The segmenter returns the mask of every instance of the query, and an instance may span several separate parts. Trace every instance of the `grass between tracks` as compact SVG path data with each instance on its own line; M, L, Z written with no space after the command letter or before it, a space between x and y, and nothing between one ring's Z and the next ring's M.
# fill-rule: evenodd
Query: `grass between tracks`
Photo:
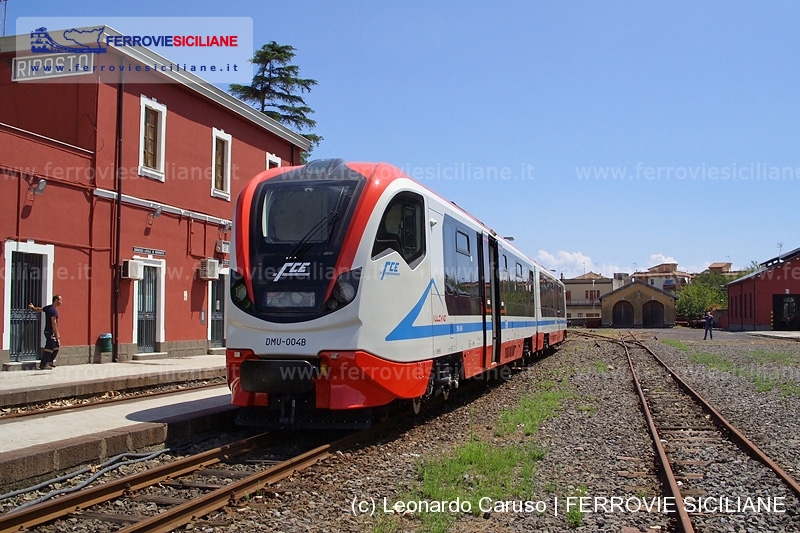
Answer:
M797 368L798 364L798 357L793 354L778 352L771 352L761 349L752 351L749 355L753 362L749 365L738 364L727 360L720 354L704 352L694 352L687 343L676 340L665 339L660 342L687 353L690 361L704 366L709 369L723 371L746 379L753 383L758 391L767 392L777 388L784 396L793 396L800 397L800 385L797 381L780 376L780 370L767 368L766 365L773 364Z
M544 451L534 442L523 437L534 435L543 421L555 415L564 399L571 395L562 386L553 381L538 383L536 392L522 399L515 408L502 412L490 435L483 430L490 421L481 419L479 414L471 411L470 440L457 446L447 455L429 458L418 465L418 482L416 487L399 495L398 502L417 504L421 501L426 505L436 502L463 502L457 510L445 508L440 512L414 512L413 516L421 522L419 531L443 532L449 529L464 510L469 509L473 515L480 516L487 505L487 499L509 501L531 501L534 493L533 475L536 462L544 458ZM382 533L396 531L401 528L395 516L390 515L380 521L373 530Z

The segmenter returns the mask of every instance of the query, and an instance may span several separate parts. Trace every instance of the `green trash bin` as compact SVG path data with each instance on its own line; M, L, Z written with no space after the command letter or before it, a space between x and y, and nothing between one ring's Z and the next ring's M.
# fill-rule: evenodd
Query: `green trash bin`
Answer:
M100 346L100 352L113 352L112 341L112 335L109 333L105 333L100 336L99 340Z

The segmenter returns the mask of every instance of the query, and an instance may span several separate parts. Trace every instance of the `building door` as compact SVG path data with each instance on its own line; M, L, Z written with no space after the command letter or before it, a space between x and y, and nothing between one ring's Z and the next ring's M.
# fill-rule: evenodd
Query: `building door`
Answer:
M143 279L138 282L138 307L137 352L142 353L155 352L156 336L157 282L158 278L157 273L157 268L152 266L144 266Z
M643 328L660 328L664 326L664 307L662 303L656 300L647 301L643 306Z
M43 307L43 255L34 253L12 252L11 267L10 349L10 361L15 362L38 360L41 346L41 314L28 309L28 304L32 303L38 307Z
M800 317L798 313L800 305L800 295L773 295L773 330L790 331L796 331L800 330Z
M224 326L225 312L224 308L225 282L225 277L221 276L219 280L212 280L210 283L210 327L211 331L210 336L210 346L216 348L225 346L225 330Z
M634 312L633 305L627 301L618 301L613 308L613 318L612 327L624 328L627 327L633 327L634 323Z

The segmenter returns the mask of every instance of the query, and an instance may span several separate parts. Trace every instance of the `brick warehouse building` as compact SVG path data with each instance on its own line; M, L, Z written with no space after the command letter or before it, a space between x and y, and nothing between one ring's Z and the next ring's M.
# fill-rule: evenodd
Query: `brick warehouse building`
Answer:
M224 342L224 292L233 203L248 179L268 167L300 163L300 153L311 146L307 140L217 88L188 73L150 72L135 76L92 72L43 82L23 81L14 69L18 43L14 36L0 39L0 215L2 282L0 286L1 361L6 369L18 367L20 362L37 360L42 341L42 316L26 309L29 302L40 306L50 302L53 294L63 295L63 305L59 308L62 345L58 359L61 364L109 361L108 341L98 342L103 334L112 333L113 352L119 360L207 353ZM94 65L147 64L165 60L147 49L108 49L107 53L90 55Z
M733 331L752 330L771 330L800 331L800 317L798 313L800 306L800 248L798 248L762 263L760 269L727 285L728 295L728 329Z

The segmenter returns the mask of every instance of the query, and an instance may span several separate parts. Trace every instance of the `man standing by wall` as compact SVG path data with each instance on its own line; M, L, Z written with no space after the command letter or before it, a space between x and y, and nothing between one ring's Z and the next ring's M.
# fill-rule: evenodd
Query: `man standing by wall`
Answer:
M58 325L58 319L59 315L56 308L62 304L62 298L60 295L53 296L52 304L41 308L29 303L28 307L37 312L45 312L45 326L44 331L46 342L42 355L39 367L41 369L51 369L55 368L55 359L59 351L61 334Z

